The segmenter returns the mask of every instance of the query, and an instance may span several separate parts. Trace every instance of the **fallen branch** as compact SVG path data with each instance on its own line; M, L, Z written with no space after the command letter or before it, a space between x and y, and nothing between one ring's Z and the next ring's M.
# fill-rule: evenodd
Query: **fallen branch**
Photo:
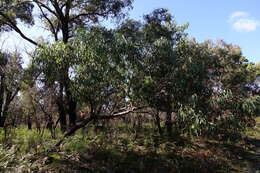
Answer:
M113 115L101 115L96 117L96 119L102 120L107 119L112 119L121 117L130 113L132 113L136 111L137 110L139 110L143 108L144 107L134 107L130 109L122 112L111 114Z
M65 139L73 134L79 129L84 127L93 120L94 120L94 117L90 117L85 119L81 122L79 123L78 123L66 132L63 137L55 146L57 147L61 145L61 144Z
M117 113L115 113L111 115L103 115L95 116L91 116L85 119L79 123L78 123L66 132L63 137L55 146L55 147L59 147L63 142L66 138L72 135L78 130L84 127L92 121L95 120L106 120L110 119L119 118L134 112L137 110L143 109L145 107L133 107L125 111Z

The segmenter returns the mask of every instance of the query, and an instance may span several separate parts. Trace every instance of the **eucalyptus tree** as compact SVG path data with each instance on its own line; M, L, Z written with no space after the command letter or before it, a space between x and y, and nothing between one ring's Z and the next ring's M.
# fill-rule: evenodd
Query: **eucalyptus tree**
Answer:
M127 109L128 104L127 103L127 77L126 73L128 68L125 61L124 57L127 51L122 48L120 43L124 39L111 30L100 27L92 27L84 31L80 32L72 43L73 47L75 47L75 53L77 62L72 66L72 70L74 73L72 87L76 98L77 98L90 109L90 116L96 116L109 114Z
M173 74L176 69L177 58L175 48L180 41L186 38L184 31L187 25L182 26L178 26L170 13L164 9L158 9L149 14L144 16L144 22L142 23L130 20L124 23L118 30L126 39L126 46L130 51L128 58L126 59L130 68L128 72L130 89L129 96L132 99L138 102L149 106L150 107L167 113L166 120L166 125L169 133L171 132L172 124L171 115L174 109L173 102L174 96L173 98L174 84L176 81Z
M128 20L119 27L117 32L122 34L125 40L125 44L120 45L129 51L125 59L128 65L128 72L129 98L139 103L144 104L161 111L166 112L166 126L169 132L171 132L172 124L172 112L176 112L178 116L189 114L191 109L192 115L200 119L195 121L202 124L195 124L199 128L203 127L204 122L209 120L205 117L211 112L210 107L210 101L213 95L215 88L222 87L239 95L242 88L246 83L248 72L246 69L247 65L247 61L238 47L220 41L216 44L210 41L206 41L203 43L198 43L194 40L187 40L184 30L188 25L178 26L166 9L159 9L148 15L144 16L144 23ZM186 111L183 115L182 111ZM191 120L193 118L188 116Z
M124 16L127 8L131 8L132 0L66 0L62 1L58 0L4 0L0 2L0 23L3 30L13 30L19 34L23 38L33 44L41 47L42 45L23 33L19 26L19 21L23 22L26 24L33 25L35 20L39 17L47 30L51 33L53 40L57 41L61 41L66 44L67 44L74 35L78 27L85 27L99 22L110 17L120 18ZM59 71L60 75L54 80L59 83L59 98L57 99L57 103L59 110L60 117L66 117L67 112L69 115L70 123L74 126L76 119L76 109L77 103L70 90L69 66L66 65ZM36 14L32 12L35 10ZM66 123L62 121L61 123ZM65 124L61 126L66 126ZM37 8L36 10L32 9Z
M69 65L70 77L71 82L70 84L71 92L77 102L81 104L88 112L86 116L74 126L65 133L64 138L72 134L78 129L86 125L91 122L97 122L101 120L108 120L124 116L142 108L140 105L133 104L132 99L128 98L129 93L128 78L129 67L126 60L127 56L131 56L128 49L122 46L125 42L125 38L115 30L109 30L102 27L95 26L78 31L76 37L74 37L70 43L57 42L53 44L46 44L35 52L35 57L34 64L41 68L44 74L52 73L52 75L47 75L45 79L49 81L55 80L55 75L60 75L59 70L65 64ZM56 145L58 145L64 140L62 140ZM55 68L54 70L48 70Z
M21 65L21 56L18 54L1 53L0 56L0 127L3 127L7 118L8 114L9 106L16 96L21 88L23 77L24 71Z
M251 120L255 111L255 107L257 107L257 103L246 95L244 91L245 85L253 79L254 74L248 70L250 66L247 59L243 56L240 48L234 45L225 43L224 41L219 41L215 43L211 41L206 41L202 43L198 43L194 40L186 41L178 46L178 53L182 60L180 64L182 65L179 71L181 75L180 79L186 81L185 88L181 89L183 104L188 103L191 101L195 104L192 108L197 112L201 112L205 116L205 120L214 124L214 126L221 125L223 129L241 130L247 120ZM189 99L192 95L197 97Z

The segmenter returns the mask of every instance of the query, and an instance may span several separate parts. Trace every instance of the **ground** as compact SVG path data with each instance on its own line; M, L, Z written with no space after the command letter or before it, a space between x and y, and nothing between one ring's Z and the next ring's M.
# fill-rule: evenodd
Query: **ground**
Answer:
M131 131L133 129L122 126L109 131L102 131L97 133L93 130L89 129L84 129L78 132L75 136L68 138L62 146L51 153L48 149L58 141L52 139L48 136L48 132L40 138L36 135L38 132L29 132L25 129L19 130L19 133L13 134L11 143L13 144L8 151L1 150L5 152L0 162L1 167L0 172L45 172L54 173L59 172L63 173L98 172L147 172L151 173L156 172L213 172L248 172L252 173L260 171L260 117L256 119L257 123L256 127L248 129L244 135L240 138L235 140L231 138L225 139L221 138L199 137L189 137L184 135L177 137L162 137L155 133L149 128L144 128L139 131Z

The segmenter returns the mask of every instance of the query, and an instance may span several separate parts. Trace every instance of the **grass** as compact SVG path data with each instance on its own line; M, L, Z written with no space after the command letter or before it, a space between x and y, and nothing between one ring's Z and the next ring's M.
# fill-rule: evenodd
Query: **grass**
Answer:
M252 128L248 128L246 132L245 136L248 136L252 138L260 139L260 116L255 119L256 121L256 126Z
M0 155L6 159L0 159L0 172L17 172L21 171L28 172L69 172L147 172L245 172L251 169L253 162L257 160L252 159L254 155L252 145L242 140L219 140L212 138L201 137L173 136L160 136L148 123L144 127L136 130L124 123L119 123L96 133L92 126L78 131L74 136L67 139L60 149L54 152L48 152L48 149L52 146L59 140L61 133L57 132L57 139L52 139L50 133L46 130L42 136L35 130L30 131L23 127L11 130L7 137L4 136L3 130L0 130L0 138L2 145L0 145ZM252 129L248 129L245 135L256 138L259 138L259 132L254 130L259 128L259 118L257 118L258 126Z

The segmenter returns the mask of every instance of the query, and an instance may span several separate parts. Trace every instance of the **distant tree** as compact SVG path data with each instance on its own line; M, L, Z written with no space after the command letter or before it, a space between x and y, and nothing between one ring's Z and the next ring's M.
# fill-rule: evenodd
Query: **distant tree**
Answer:
M14 127L16 127L24 123L24 119L23 112L22 107L23 109L23 104L21 102L20 97L21 96L17 95L10 104L9 106L8 113L8 117L6 119L5 123L6 123Z
M21 102L23 106L22 105L23 116L24 114L26 119L26 123L27 125L29 130L33 129L32 128L33 123L33 119L37 118L36 117L37 111L37 107L36 103L33 98L34 96L35 98L35 88L26 88L28 89L24 89L21 93ZM36 125L37 129L39 129L38 124Z

